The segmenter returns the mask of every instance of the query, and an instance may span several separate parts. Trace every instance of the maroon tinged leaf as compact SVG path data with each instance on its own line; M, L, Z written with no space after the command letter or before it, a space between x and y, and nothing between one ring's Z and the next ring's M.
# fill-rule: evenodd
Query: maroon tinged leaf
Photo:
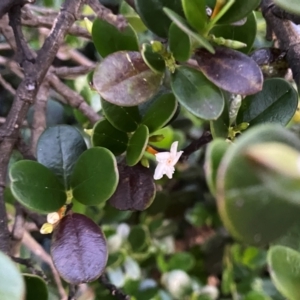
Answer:
M51 253L54 264L62 278L66 281L72 284L78 284L95 280L102 274L106 265L108 255L106 241L105 237L98 225L84 215L76 213L71 213L62 218L54 231L51 248Z
M118 186L114 194L109 200L110 204L117 209L121 210L125 210L140 211L144 210L150 206L154 199L156 191L154 182L153 177L153 173L148 169L139 164L132 167L127 166L123 163L118 165L119 173L119 181Z
M203 72L206 77L219 87L234 94L238 94L247 95L254 94L262 90L263 78L262 72L256 63L250 58L244 54L226 47L216 47L214 55L204 49L198 49L195 55L195 58L198 64L198 68Z

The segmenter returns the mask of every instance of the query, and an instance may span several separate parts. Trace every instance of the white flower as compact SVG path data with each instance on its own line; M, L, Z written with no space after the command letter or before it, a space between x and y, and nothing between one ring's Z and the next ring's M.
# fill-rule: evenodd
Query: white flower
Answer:
M181 151L177 152L178 142L178 141L172 143L171 147L170 152L162 152L155 154L158 164L155 170L154 177L155 180L162 179L163 175L167 175L168 178L171 179L173 174L175 170L174 166L178 161L183 152L184 151Z

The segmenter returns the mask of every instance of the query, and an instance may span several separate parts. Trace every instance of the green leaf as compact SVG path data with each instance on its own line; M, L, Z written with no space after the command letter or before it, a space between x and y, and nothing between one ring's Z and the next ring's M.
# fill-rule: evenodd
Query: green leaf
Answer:
M253 291L249 292L246 296L244 300L272 300L272 298L271 298L267 295L262 292L256 291Z
M228 24L236 22L242 19L247 16L260 5L260 0L254 0L248 1L240 0L236 0L233 4L229 9L218 21L219 24Z
M79 157L87 148L86 144L82 136L79 131L75 128L71 126L65 125L60 125L46 129L40 137L37 146L37 158L38 162L50 169L60 180L64 184L66 191L70 186L70 177L72 173L74 165Z
M205 164L205 172L206 180L208 184L210 191L213 195L216 195L216 188L217 174L220 163L230 145L228 141L218 138L212 141L208 146L206 151Z
M60 220L53 233L51 248L51 255L55 266L62 278L66 281L72 284L79 284L96 280L104 271L107 261L108 254L105 236L99 226L90 219L84 215L75 213L70 213Z
M206 27L208 18L206 14L206 1L204 0L182 0L183 9L188 22L193 28L199 32L204 32Z
M73 189L73 195L76 200L85 205L97 205L109 199L115 191L117 186L119 177L118 174L116 161L114 155L107 149L99 147L95 147L87 150L81 155L76 164L71 179L71 185Z
M196 116L202 119L207 120L216 120L221 114L223 110L224 106L224 99L222 94L218 87L213 84L200 72L195 69L183 66L179 66L176 70L174 74L172 74L171 80L171 84L172 90L180 103L182 105L189 111Z
M293 14L300 15L300 13L299 0L274 0L275 5L277 5L288 12L292 13Z
M251 58L240 52L224 47L215 47L215 54L213 55L204 49L198 49L195 55L195 58L198 64L198 68L204 73L207 78L219 87L231 93L245 95L254 94L262 90L263 80L263 76L261 71L257 64Z
M112 126L108 120L100 120L94 125L91 139L94 147L103 147L108 149L117 156L118 155L122 154L126 150L128 142L128 138L127 133L124 132L119 130Z
M48 290L45 281L40 277L36 275L30 274L22 274L25 282L26 288L26 300L37 300L35 299L44 300L48 300Z
M148 127L144 125L140 125L130 139L129 142L126 155L126 161L128 165L129 166L133 166L137 164L141 159L146 149L148 141L149 136L149 132Z
M191 30L185 20L183 18L173 11L167 8L165 8L163 9L165 13L180 29L197 42L211 53L215 53L215 51L211 44L207 41L207 39L199 34L195 33L192 29Z
M145 63L147 64L149 68L155 72L164 72L165 70L165 62L162 56L159 54L153 51L152 47L150 44L144 43L142 46L141 54L143 58Z
M144 250L147 245L148 233L146 229L141 225L137 225L133 227L132 226L130 233L128 237L128 240L130 244L133 251L136 252L140 252Z
M152 203L154 199L156 191L155 185L153 177L153 173L150 169L146 168L139 164L132 167L126 166L125 163L121 163L118 165L119 175L119 182L117 188L115 192L109 200L110 205L120 210L142 211L148 208Z
M229 109L229 100L227 99L225 99L224 103L224 107L221 115L215 120L210 122L210 128L213 138L221 137L222 138L227 138L228 136L230 124Z
M226 39L238 41L246 44L247 46L243 48L240 48L239 51L247 54L252 48L253 44L255 40L257 28L256 19L254 12L252 12L247 16L247 20L243 25L239 26L232 25L228 24L228 25L215 26L210 32L210 34L212 34L216 36L217 37L222 37Z
M126 132L131 132L135 131L139 124L141 120L141 118L138 107L137 106L127 107L126 107L115 105L103 99L101 99L102 110L104 111L105 116L110 123L117 129Z
M93 22L92 33L92 37L94 44L96 48L99 53L103 58L115 52L123 50L126 51L138 51L139 49L138 42L136 34L131 26L132 25L128 25L121 31L114 26L104 20L98 18Z
M11 183L11 190L14 196L21 204L30 209L42 213L46 213L55 212L65 204L66 198L66 193L64 187L57 177L46 167L34 161L24 160L14 163L9 172Z
M280 246L274 246L269 249L268 254L268 261L270 273L273 282L278 290L288 299L292 300L296 300L300 299L300 291L299 287L300 275L300 253L292 249L286 247Z
M147 110L144 116L143 115L142 123L148 127L149 131L149 133L151 133L165 126L171 120L175 113L176 113L178 104L176 99L174 95L172 93L168 93L161 96L153 102Z
M262 91L254 95L246 97L242 102L241 106L238 112L237 119L237 124L244 122L250 123L250 125L256 125L260 123L265 123L269 122L274 123L279 123L284 126L287 125L294 115L298 105L298 95L297 93L290 83L283 79L277 78L265 80L264 82Z
M25 297L25 285L22 277L16 266L9 257L4 254L5 253L0 252L0 266L1 264L0 273L0 300L23 300Z
M245 154L246 150L251 146L262 143L275 142L286 144L293 148L300 150L300 140L294 135L280 126L275 124L268 124L253 127L241 136L234 145L229 148L222 160L217 175L217 204L222 221L231 234L236 238L250 244L266 244L276 239L286 232L294 223L298 218L300 211L300 205L287 201L271 189L269 189L253 169L253 162L248 159Z
M93 83L95 88L101 96L107 101L120 106L135 106L148 100L157 92L160 86L163 75L162 73L155 73L145 64L141 55L137 52L127 52L122 51L111 54L107 57L96 67L93 78Z
M157 35L161 37L167 37L169 27L171 23L169 19L164 13L162 7L168 7L178 13L182 15L183 13L182 9L181 0L151 0L147 1L143 0L135 0L134 2L137 11L146 26L153 32Z
M183 31L174 23L172 21L172 23L169 29L169 35L168 33L169 41L169 47L175 59L183 62L189 59L192 51L191 50L191 42L189 36Z
M181 253L176 253L173 255L172 256L168 262L168 271L173 270L182 270L187 272L192 269L195 265L195 258L188 252L179 252Z

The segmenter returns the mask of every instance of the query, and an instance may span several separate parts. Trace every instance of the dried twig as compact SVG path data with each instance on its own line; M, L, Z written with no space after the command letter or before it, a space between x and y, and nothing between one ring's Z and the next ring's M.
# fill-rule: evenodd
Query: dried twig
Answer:
M106 274L102 274L98 280L105 288L109 290L111 294L117 298L119 300L130 300L130 296L125 294L118 288L114 285L110 283L108 279Z

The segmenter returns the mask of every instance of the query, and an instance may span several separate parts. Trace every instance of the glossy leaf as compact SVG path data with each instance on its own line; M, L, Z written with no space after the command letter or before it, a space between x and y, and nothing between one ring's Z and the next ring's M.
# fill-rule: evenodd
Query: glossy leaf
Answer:
M195 56L200 70L204 73L207 78L221 88L234 94L240 94L245 95L254 94L258 92L262 89L263 77L260 69L256 63L250 58L244 54L234 50L224 47L217 47L215 50L215 54L213 55L204 49L198 49Z
M97 205L109 199L114 192L117 186L119 176L118 175L116 160L113 154L107 149L100 147L96 147L88 150L83 153L78 160L74 168L74 171L71 178L71 183L74 198L81 203L87 205Z
M196 116L202 119L207 120L214 120L218 118L221 114L223 110L224 106L224 99L222 94L218 87L213 84L199 71L195 69L183 66L179 66L176 70L174 74L172 74L171 80L171 84L172 90L180 103L182 105L189 111Z
M153 177L153 172L139 164L132 167L127 166L123 163L118 164L119 176L119 182L117 188L115 192L109 200L109 203L114 207L120 210L124 210L141 211L146 209L150 206L153 201L155 196L156 190Z
M200 32L204 31L205 27L206 27L208 18L206 14L206 5L205 0L182 0L183 9L188 22L193 28L199 32Z
M162 9L164 7L168 7L178 13L182 15L183 13L182 9L181 0L151 0L147 1L141 0L135 0L134 2L137 11L146 26L153 32L157 35L161 37L167 37L169 27L171 23L169 19L164 13Z
M284 79L275 78L264 81L263 87L262 91L254 95L247 97L243 100L237 116L237 123L247 122L251 125L256 125L256 124L269 122L282 124L283 126L287 125L294 115L298 105L298 95L294 88Z
M116 105L104 100L105 99L101 99L101 103L102 109L108 121L117 129L126 132L131 132L135 131L139 124L141 120L141 118L138 107L137 106L127 107L120 106Z
M187 23L183 18L173 11L167 8L164 8L164 11L169 18L184 32L198 43L206 49L211 53L215 53L214 49L207 39L201 35L196 33L191 29L190 28Z
M146 125L140 125L130 139L129 142L126 155L126 161L128 165L129 166L133 166L137 164L141 159L146 149L148 141L149 135L149 131Z
M62 218L54 230L51 247L51 253L54 264L63 279L72 284L77 284L94 281L102 274L106 265L108 255L106 241L105 237L99 226L90 219L82 214L71 213Z
M121 51L112 54L105 58L95 69L93 80L94 87L105 100L119 106L135 106L148 100L158 91L162 78L163 74L154 72L145 64L141 55L137 52L127 52Z
M214 139L208 146L206 151L205 166L205 172L206 180L210 189L211 192L214 196L216 193L216 187L217 175L218 169L222 159L230 145L229 142L226 141L222 139Z
M25 297L25 285L22 277L14 262L7 256L4 253L0 252L0 266L1 264L0 273L0 300L23 300Z
M294 223L298 218L300 212L300 208L299 204L295 204L288 201L266 186L265 184L252 168L253 163L244 155L249 146L254 146L260 143L274 142L283 143L298 150L300 149L300 142L294 135L280 126L275 124L267 124L253 127L241 136L234 145L230 147L223 158L218 170L217 177L217 202L220 215L223 222L226 227L234 237L247 243L252 244L266 244L276 239L286 232Z
M153 51L152 47L150 44L144 43L142 46L141 54L145 62L149 68L155 72L164 72L165 70L165 62L161 55Z
M174 23L172 23L169 29L169 33L168 38L169 36L169 44L170 50L172 53L175 59L179 61L185 61L189 59L191 54L191 42L189 36L183 31Z
M108 120L99 120L94 126L91 139L94 147L98 147L97 146L106 148L116 155L120 155L121 154L125 151L127 147L128 139L127 133L124 132L119 130L112 126Z
M285 10L293 14L300 15L300 11L299 2L298 0L274 0L274 3L280 7L284 10Z
M235 1L228 11L219 19L218 23L221 24L228 24L236 22L244 18L245 17L258 7L260 3L260 0L253 0L249 1L239 0L235 0Z
M131 25L127 25L122 31L119 30L114 26L104 20L98 18L93 22L92 33L92 38L95 46L97 50L102 57L105 57L115 52L123 50L132 51L138 51L139 49L137 37Z
M299 281L300 279L300 253L294 250L287 247L279 246L274 246L269 249L268 254L268 262L270 273L272 280L276 287L287 299L294 300L298 300L300 297Z
M128 237L128 240L130 244L133 251L136 252L140 252L144 250L147 244L147 240L148 236L146 229L141 225L137 225L133 227L132 226L130 233Z
M247 54L252 48L256 36L257 26L254 11L247 16L247 20L244 25L238 26L232 25L228 24L228 25L215 26L210 32L210 34L212 34L216 36L217 37L224 37L222 38L238 41L244 43L248 46L238 49L239 51Z
M151 133L165 126L172 118L176 112L177 110L178 104L176 99L174 95L170 93L161 96L153 102L147 110L144 116L143 115L142 123L148 127L149 131L149 133Z
M22 160L14 164L10 169L9 175L11 182L11 190L14 196L21 204L30 209L42 213L48 213L56 211L65 204L66 198L66 193L64 187L57 177L47 168L38 162L26 160Z
M70 186L70 178L75 164L78 158L87 148L86 144L82 136L79 131L75 128L71 126L65 125L60 125L46 129L40 137L37 146L37 158L38 162L42 164L52 171L60 180L64 184L66 191Z
M26 290L26 300L37 300L35 299L44 300L48 300L48 290L45 281L40 277L36 275L30 274L23 274L24 282L25 280Z

